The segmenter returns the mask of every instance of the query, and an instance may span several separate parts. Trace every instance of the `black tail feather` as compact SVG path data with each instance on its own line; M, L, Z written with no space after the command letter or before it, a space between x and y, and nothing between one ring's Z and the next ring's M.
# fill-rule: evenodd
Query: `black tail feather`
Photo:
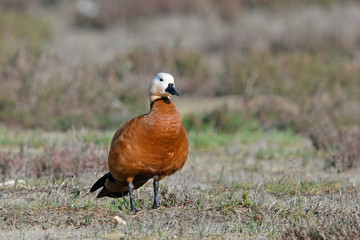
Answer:
M115 180L110 173L111 172L106 173L106 174L96 181L96 183L91 187L90 192L93 192L101 188L103 188L97 196L97 198L107 197L116 198L120 198L126 196L128 193L128 191L120 192L110 192L106 189L105 184L106 180L109 179L110 179L110 181L114 182Z
M114 198L121 198L127 195L128 193L128 191L122 192L109 192L104 186L103 188L97 196L97 198L107 197Z
M97 198L101 198L104 197L109 196L110 192L104 187L103 187L99 194L98 193Z
M109 171L108 173L107 173L99 179L97 180L95 184L91 187L90 192L93 192L104 186L105 184L106 179L108 179L111 175Z

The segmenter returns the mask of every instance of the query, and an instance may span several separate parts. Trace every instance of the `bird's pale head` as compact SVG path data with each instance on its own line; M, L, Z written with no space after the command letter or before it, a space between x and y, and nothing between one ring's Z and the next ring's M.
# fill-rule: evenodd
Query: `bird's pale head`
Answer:
M150 98L151 102L155 101L156 99L165 98L170 98L170 95L174 95L178 96L179 94L175 88L174 77L170 74L162 72L160 72L155 76L150 85Z

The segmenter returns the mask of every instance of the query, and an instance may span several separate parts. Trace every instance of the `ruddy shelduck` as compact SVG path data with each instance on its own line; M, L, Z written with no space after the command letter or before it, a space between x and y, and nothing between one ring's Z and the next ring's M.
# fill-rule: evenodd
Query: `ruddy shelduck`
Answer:
M182 124L181 116L175 105L170 99L171 95L180 95L176 89L173 76L167 73L158 73L152 81L150 85L150 109L149 113L134 118L124 123L115 133L112 140L108 157L108 162L109 172L99 179L91 188L91 192L103 187L97 197L100 198L106 196L116 198L123 197L129 194L131 210L135 212L137 211L134 204L134 196L133 191L139 188L146 183L149 179L153 179L154 195L154 202L152 208L155 209L159 207L159 181L181 169L184 165L188 156L188 141L186 132Z

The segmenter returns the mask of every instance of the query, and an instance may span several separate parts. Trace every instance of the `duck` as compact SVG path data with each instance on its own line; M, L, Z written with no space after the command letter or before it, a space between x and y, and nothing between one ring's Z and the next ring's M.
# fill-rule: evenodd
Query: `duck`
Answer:
M171 96L179 96L180 94L175 87L174 77L170 73L160 72L152 80L149 87L150 109L148 113L142 115L131 119L125 122L115 133L112 139L108 156L108 166L109 172L105 174L99 179L95 183L90 190L90 193L102 188L97 198L107 197L116 198L122 198L129 194L131 212L137 212L134 202L134 191L142 186L151 179L153 180L154 196L154 202L151 208L156 209L159 207L159 181L169 176L182 169L188 157L189 147L186 131L183 125L181 116L176 106L170 99Z

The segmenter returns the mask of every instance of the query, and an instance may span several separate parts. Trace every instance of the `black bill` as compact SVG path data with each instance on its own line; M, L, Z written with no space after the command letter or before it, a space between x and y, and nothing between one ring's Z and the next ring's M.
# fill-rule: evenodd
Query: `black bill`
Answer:
M164 90L172 95L176 95L177 96L181 94L175 89L175 88L173 83L169 83L167 88Z

